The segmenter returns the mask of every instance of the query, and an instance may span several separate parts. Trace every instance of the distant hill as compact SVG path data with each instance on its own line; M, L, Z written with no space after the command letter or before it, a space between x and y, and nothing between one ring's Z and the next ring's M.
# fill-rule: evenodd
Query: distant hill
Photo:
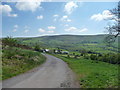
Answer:
M78 50L85 48L83 49L90 50L98 52L105 52L109 51L116 52L117 50L117 39L116 41L112 47L107 47L104 41L105 35L55 35L53 36L45 36L30 38L16 38L22 43L32 46L36 44L38 44L43 48L56 48L60 47L59 48L71 51L80 51Z

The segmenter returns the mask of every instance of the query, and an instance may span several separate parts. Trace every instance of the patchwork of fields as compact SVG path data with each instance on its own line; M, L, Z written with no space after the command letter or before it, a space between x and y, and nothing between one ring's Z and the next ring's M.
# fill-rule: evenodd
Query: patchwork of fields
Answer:
M106 46L106 43L104 41L105 35L57 35L59 36L55 35L57 36L45 36L41 37L29 38L17 38L17 41L18 39L21 43L26 44L30 46L34 46L36 44L40 45L41 48L58 48L70 51L74 51L77 52L82 49L86 49L87 51L91 51L103 53L113 52L114 53L118 52L118 38L117 38L115 43L111 46L110 47Z

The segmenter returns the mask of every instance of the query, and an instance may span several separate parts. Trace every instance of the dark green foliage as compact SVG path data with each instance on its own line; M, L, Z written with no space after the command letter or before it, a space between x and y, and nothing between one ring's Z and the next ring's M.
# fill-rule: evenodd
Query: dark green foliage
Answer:
M110 53L106 54L101 54L99 55L95 54L91 54L90 57L91 60L101 61L113 64L120 64L120 54L118 53L119 54L113 53ZM85 58L85 57L84 56L84 58Z
M95 54L91 54L90 59L93 60L97 60L97 55Z
M24 49L31 49L32 51L32 48L27 45L25 45L21 43L17 40L15 38L9 37L5 37L7 38L3 38L2 41L2 47L3 49L9 46L10 47L18 47Z
M67 55L68 58L70 58L70 55Z
M37 44L34 46L34 50L37 51L41 51L40 47L41 46Z
M90 57L87 53L84 57L86 59L90 59Z
M81 56L85 56L87 54L87 50L83 49L80 49Z
M7 37L2 39L2 43L5 47L7 45L10 46L14 46L19 42L17 40L11 37Z
M74 55L74 58L76 58L80 55Z

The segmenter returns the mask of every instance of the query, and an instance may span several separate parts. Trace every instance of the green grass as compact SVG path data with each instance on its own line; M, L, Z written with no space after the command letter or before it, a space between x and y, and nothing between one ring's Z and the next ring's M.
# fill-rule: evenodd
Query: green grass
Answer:
M12 47L8 47L1 52L3 52L2 57L2 72L3 70L2 75L2 80L4 80L12 77L25 72L33 68L38 66L44 62L46 58L38 52L30 50L23 49Z
M81 58L78 59L70 58L64 56L58 55L54 55L60 58L66 62L73 71L77 74L77 78L79 81L81 87L84 88L117 88L118 86L118 65L108 64L110 63L100 62L101 61L97 62L92 60L89 60Z

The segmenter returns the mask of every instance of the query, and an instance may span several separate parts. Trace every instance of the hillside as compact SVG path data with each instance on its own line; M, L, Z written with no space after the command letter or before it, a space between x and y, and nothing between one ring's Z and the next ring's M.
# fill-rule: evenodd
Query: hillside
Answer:
M44 36L40 37L28 38L17 38L21 43L26 44L30 46L32 46L36 44L36 43L40 45L43 48L56 48L60 47L58 48L63 49L70 51L79 51L79 50L84 48L84 49L97 52L117 52L118 50L117 39L116 42L112 45L114 46L110 47L106 46L105 42L104 41L105 35L57 35L53 36Z
M0 80L4 80L20 74L28 71L31 69L32 69L40 65L44 62L45 62L46 58L40 53L34 50L28 46L26 45L18 44L19 42L14 39L10 37L9 37L2 39L2 47L0 55L2 55L1 59L2 63L2 73L0 68Z

